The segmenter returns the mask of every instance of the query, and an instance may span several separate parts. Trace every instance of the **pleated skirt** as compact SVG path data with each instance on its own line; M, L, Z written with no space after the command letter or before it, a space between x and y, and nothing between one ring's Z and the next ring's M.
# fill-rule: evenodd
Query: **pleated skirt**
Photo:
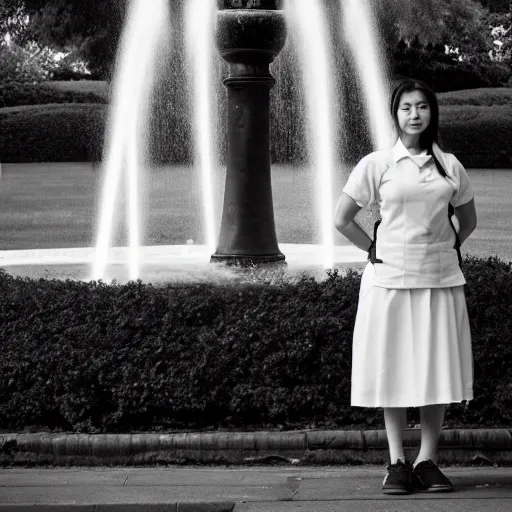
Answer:
M473 360L471 334L464 290L463 286L447 288L393 289L373 286L374 265L369 262L362 276L357 313L353 336L351 396L351 405L363 407L416 407L434 404L449 404L473 399Z

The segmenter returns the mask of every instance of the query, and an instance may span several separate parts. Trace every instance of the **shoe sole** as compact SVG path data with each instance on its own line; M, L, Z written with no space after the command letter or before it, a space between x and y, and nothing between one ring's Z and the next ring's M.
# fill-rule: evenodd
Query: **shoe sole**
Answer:
M400 495L411 494L412 492L405 489L383 489L382 492L383 494L392 495Z
M416 489L417 492L426 493L434 493L449 492L453 492L454 490L453 488L449 487L438 487L436 488L420 489Z

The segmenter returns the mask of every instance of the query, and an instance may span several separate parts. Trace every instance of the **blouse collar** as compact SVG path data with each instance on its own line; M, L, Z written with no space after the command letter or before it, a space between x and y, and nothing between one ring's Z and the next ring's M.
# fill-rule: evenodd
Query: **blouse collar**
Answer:
M394 161L397 162L404 158L409 158L419 167L421 167L432 158L432 155L428 155L426 150L422 151L422 153L415 155L411 154L408 150L404 145L399 137L395 145L392 149L393 157Z

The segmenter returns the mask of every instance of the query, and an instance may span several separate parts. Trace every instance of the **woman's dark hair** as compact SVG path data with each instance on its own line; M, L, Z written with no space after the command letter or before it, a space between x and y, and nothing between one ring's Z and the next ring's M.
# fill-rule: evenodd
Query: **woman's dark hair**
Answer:
M429 125L425 131L420 134L420 143L421 147L427 149L427 153L432 155L435 163L441 175L447 176L446 171L434 154L432 147L434 142L438 143L439 115L439 107L435 91L427 84L420 80L410 78L401 81L395 88L391 96L390 108L393 121L398 134L400 134L400 130L399 126L397 113L401 97L405 93L415 91L421 91L425 96L429 104L431 112L431 117Z

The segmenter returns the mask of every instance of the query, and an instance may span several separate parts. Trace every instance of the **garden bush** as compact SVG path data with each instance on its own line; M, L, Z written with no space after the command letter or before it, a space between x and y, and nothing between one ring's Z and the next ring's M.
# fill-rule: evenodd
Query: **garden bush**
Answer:
M443 146L456 155L466 167L481 168L512 168L512 147L510 143L512 139L512 104L504 105L480 106L466 105L440 106L440 135Z
M50 101L60 102L70 96L73 103L34 105L18 109L0 108L0 159L4 162L29 162L98 161L102 156L108 105L108 88L104 82L56 82L34 86L26 86L26 95L18 94L18 99L29 102L38 101L36 94L44 90L43 97ZM439 93L442 141L445 149L455 154L467 168L512 168L512 88L489 88ZM191 158L191 133L190 120L183 111L175 111L167 105L161 112L155 105L151 123L150 154L153 161L159 163L180 163L189 162ZM284 144L303 136L304 123L298 122L295 115L292 130L288 134L281 125L280 131ZM283 163L275 155L290 155L276 144L272 147L272 160L276 163ZM7 95L5 85L0 91L0 103ZM167 97L162 97L158 104L167 102ZM297 154L297 159L304 158L303 154ZM88 99L94 103L80 103ZM13 99L17 92L10 95ZM76 113L77 119L72 119Z
M488 60L486 55L485 60L466 61L468 60L459 61L457 57L446 53L444 44L422 46L417 40L408 45L402 40L395 49L390 63L391 73L394 77L413 77L424 80L432 86L438 92L453 91L486 87L506 87L512 75L512 69L509 62L505 61L501 62Z
M425 81L435 88L437 92L455 91L466 89L493 87L506 87L512 74L512 70L507 66L497 63L493 63L477 65L468 63L464 64L460 63L456 65L450 63L434 62L405 61L396 65L394 71L395 75L400 76L411 76Z
M19 278L0 272L0 430L17 432L29 426L64 431L87 432L130 432L144 430L263 429L383 427L382 410L350 407L351 346L361 274L351 269L345 277L333 271L322 283L306 277L294 282L274 278L274 285L257 281L242 285L168 285L154 286L137 281L126 285ZM512 295L512 266L494 257L486 260L465 256L464 269L467 281L466 296L471 327L475 362L475 399L465 404L453 404L448 408L446 420L448 426L471 427L511 426L512 322L512 303L504 299Z
M7 44L0 40L0 83L15 81L37 83L51 78L53 71L57 65L53 58L54 53L50 48L41 46L33 40L21 46L15 43Z
M45 87L53 90L69 92L78 94L79 96L85 93L89 93L93 94L99 99L98 103L107 103L110 99L110 95L111 83L101 80L54 80L41 83L41 87Z
M85 92L74 90L63 90L57 86L52 86L47 83L37 84L10 82L0 85L0 108L30 105L76 103L108 103L103 93L97 93L92 90L89 92Z
M79 161L101 161L107 109L105 105L91 104L67 103L16 107L0 109L0 153L2 162L56 162Z
M437 95L438 101L440 106L464 106L462 105L484 106L512 105L512 88L477 88L475 89L471 89L440 93Z

